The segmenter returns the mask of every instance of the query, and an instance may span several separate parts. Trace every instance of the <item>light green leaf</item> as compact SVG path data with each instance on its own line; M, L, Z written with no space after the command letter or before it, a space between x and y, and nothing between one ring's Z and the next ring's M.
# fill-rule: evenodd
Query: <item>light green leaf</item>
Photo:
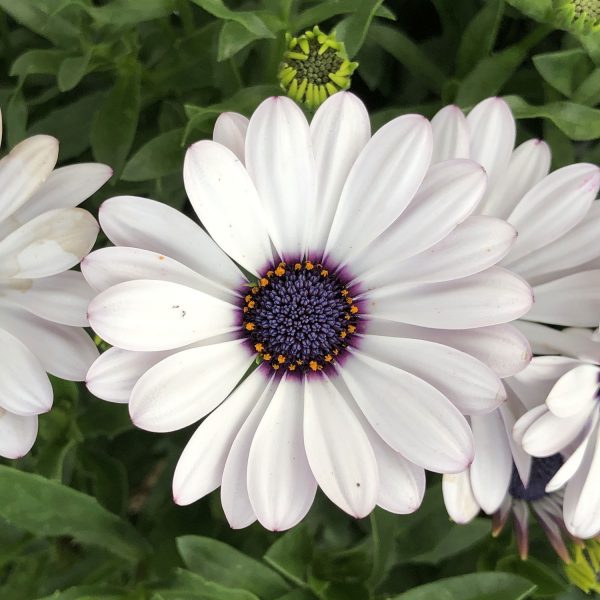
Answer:
M344 42L347 53L350 58L354 58L364 43L368 31L372 21L383 0L363 0L353 14L347 18L335 28L338 39Z
M198 574L182 569L177 569L174 576L170 579L168 585L164 586L160 586L158 591L162 597L166 599L179 600L183 597L198 600L260 600L256 595L246 590L227 587L208 581Z
M268 28L262 19L254 13L249 11L234 11L227 8L222 0L191 0L192 2L219 19L234 21L238 23L250 32L261 38L274 38L275 36Z
M570 97L575 89L585 78L589 73L591 69L591 64L586 54L581 48L574 49L537 55L532 58L534 65L539 73L544 79L549 84L564 95Z
M84 55L73 57L68 57L63 60L58 71L57 78L58 89L62 92L69 91L75 87L87 73L92 53L90 48Z
M0 516L12 524L36 536L70 536L83 545L87 544L100 547L128 561L139 561L149 549L147 544L131 525L100 506L95 499L73 489L34 474L23 472L4 466L0 466Z
M536 590L536 586L526 579L512 574L492 572L488 573L478 573L443 579L425 585L419 586L392 598L389 600L524 600L531 597L532 593Z
M258 596L263 600L273 600L287 592L289 587L281 576L268 567L228 545L215 539L191 535L177 538L177 547L187 568L205 579L228 587L244 589Z
M507 3L531 18L539 22L546 22L552 18L553 11L552 0L506 0Z
M219 35L218 44L218 56L217 60L221 62L230 58L254 41L262 38L235 21L226 21L223 25Z
M596 68L581 84L574 92L571 98L574 102L590 106L594 106L600 103L600 68Z
M562 131L572 139L578 141L592 140L600 137L600 110L565 101L553 102L540 106L532 106L518 96L506 96L505 98L517 119L539 117L549 119Z
M285 533L271 546L263 558L270 565L286 577L297 584L302 585L306 581L307 575L307 570L311 562L313 549L312 540L305 525L301 524L289 531Z

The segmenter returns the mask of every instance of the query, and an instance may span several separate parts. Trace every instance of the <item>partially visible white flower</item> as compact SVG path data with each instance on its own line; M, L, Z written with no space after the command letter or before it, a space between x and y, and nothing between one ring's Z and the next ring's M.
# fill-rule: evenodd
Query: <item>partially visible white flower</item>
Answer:
M600 204L594 202L600 186L600 169L594 164L573 164L550 173L550 150L545 142L533 138L514 149L516 125L508 105L498 97L481 101L466 118L458 107L448 105L433 118L434 145L433 162L453 158L471 158L484 166L489 178L488 188L475 213L505 219L516 228L519 237L500 264L524 277L533 287L535 301L531 310L514 323L527 338L536 354L584 355L600 361L600 351L590 341L575 338L572 333L563 334L546 325L589 327L597 325L600 308L600 269L589 269L589 263L600 256ZM506 496L514 463L523 483L527 485L532 461L512 440L511 433L515 421L528 409L544 401L543 397L528 398L519 382L519 377L505 379L508 395L507 402L492 413L471 418L476 450L474 462L465 477L476 501L458 500L463 495L448 494L448 508L454 518L462 522L470 520L482 508L488 515L496 512ZM500 376L507 377L514 373L504 372Z
M83 329L88 324L86 312L92 293L80 272L70 270L90 251L97 237L98 224L89 212L75 207L105 184L111 174L110 168L100 164L80 164L53 170L58 156L58 141L52 137L38 134L16 145L0 162L0 456L13 459L21 457L31 449L37 434L37 416L51 409L53 399L52 388L47 373L69 380L81 381L97 355L96 346Z
M90 306L90 322L99 335L115 346L95 361L88 375L88 389L103 399L128 403L133 422L146 430L168 432L202 421L183 452L175 472L173 488L177 503L190 504L220 486L224 511L232 527L244 527L256 520L277 531L297 524L311 506L318 485L341 509L358 518L367 515L376 504L397 513L416 511L424 491L424 470L458 472L472 461L472 435L463 415L489 412L505 399L498 373L515 374L530 360L527 342L508 322L530 309L531 289L520 277L494 266L516 241L513 227L496 218L469 216L484 192L486 178L481 167L471 160L453 160L430 167L432 140L430 122L418 115L399 116L371 137L368 112L357 97L341 91L324 102L309 125L299 108L287 98L270 98L260 105L247 124L240 115L225 114L218 120L214 141L200 141L187 151L183 178L193 207L212 239L198 225L168 206L142 198L120 197L107 200L100 209L101 226L116 247L96 251L82 262L82 272L99 293ZM240 383L257 358L261 365Z

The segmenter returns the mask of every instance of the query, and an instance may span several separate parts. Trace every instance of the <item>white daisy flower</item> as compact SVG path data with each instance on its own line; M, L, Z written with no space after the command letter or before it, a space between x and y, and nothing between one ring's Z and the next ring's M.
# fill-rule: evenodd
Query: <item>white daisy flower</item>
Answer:
M594 202L600 186L600 169L592 164L573 164L550 173L550 151L546 143L536 139L528 140L513 150L516 134L516 124L508 105L499 98L489 98L476 105L466 118L456 106L446 106L432 120L434 136L434 162L454 158L470 158L482 164L489 176L488 190L474 213L504 219L518 230L518 239L499 264L519 274L533 286L535 302L531 310L514 324L528 338L535 354L571 353L580 343L569 335L563 336L549 325L588 327L597 324L600 307L600 269L589 269L588 263L600 255L600 205ZM531 467L531 458L512 442L511 433L514 423L531 405L532 400L522 395L518 381L510 377L504 381L508 388L508 401L495 412L471 418L476 450L475 459L460 489L488 514L496 513L506 496L514 463L526 487ZM448 512L459 522L469 521L479 511L459 494L448 492L445 496Z
M145 430L164 432L181 429L205 417L183 452L174 474L174 501L187 505L221 486L221 499L230 525L243 528L258 519L267 529L282 530L299 523L311 506L318 485L341 509L359 518L368 514L376 504L399 514L414 511L422 501L426 470L457 473L472 461L472 436L464 414L483 413L495 409L506 397L495 369L513 372L523 367L529 347L508 323L530 310L531 288L519 277L494 265L508 252L515 239L514 229L499 219L469 216L484 194L486 178L479 164L461 158L430 167L433 138L429 121L418 115L399 116L371 137L368 114L362 103L350 93L338 93L322 104L309 126L301 110L288 98L268 98L247 122L239 115L224 114L216 124L215 141L199 141L187 151L183 178L193 207L212 239L199 226L166 205L140 198L122 197L106 200L99 213L102 227L115 246L92 253L81 265L85 276L100 293L89 306L89 320L97 333L114 346L89 369L88 388L103 399L128 403L133 422ZM259 359L260 366L243 378Z
M83 329L87 324L86 309L93 292L79 272L70 271L91 249L97 237L98 225L90 213L76 207L104 184L112 174L110 168L99 164L82 164L54 169L58 156L58 141L52 137L38 134L16 145L0 162L0 456L13 459L23 457L31 448L37 436L38 415L51 409L53 398L52 388L47 373L64 379L82 381L89 367L98 355L95 345ZM0 142L2 134L0 118Z

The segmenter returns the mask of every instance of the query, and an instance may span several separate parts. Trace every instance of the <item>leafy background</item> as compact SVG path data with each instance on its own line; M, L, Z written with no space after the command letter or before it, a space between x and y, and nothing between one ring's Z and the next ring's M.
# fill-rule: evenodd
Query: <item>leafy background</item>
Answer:
M542 135L552 146L554 168L577 160L600 161L600 35L564 32L552 11L552 0L330 0L230 0L227 6L220 0L0 0L0 98L5 128L4 150L32 133L49 133L61 139L60 163L97 160L114 167L113 180L86 204L93 213L108 196L126 193L155 198L191 214L182 186L181 163L187 144L210 136L217 113L227 109L248 114L267 96L278 92L276 76L286 31L297 32L319 23L324 30L334 28L360 66L352 84L371 112L374 129L396 115L417 111L431 117L442 105L453 102L466 110L488 95L504 95L519 119L519 140ZM83 385L55 380L55 407L42 418L36 448L25 459L0 463L0 599L273 600L429 600L512 600L532 598L571 600L586 597L563 578L560 565L541 533L534 529L529 562L519 561L510 531L492 540L489 519L480 517L467 526L452 525L443 509L439 479L431 475L424 505L415 515L395 516L378 510L362 522L349 518L320 495L305 522L288 533L273 534L256 525L241 531L231 531L224 518L217 493L189 507L176 507L171 500L171 476L178 456L192 430L161 436L133 429L125 406L107 404L91 396Z

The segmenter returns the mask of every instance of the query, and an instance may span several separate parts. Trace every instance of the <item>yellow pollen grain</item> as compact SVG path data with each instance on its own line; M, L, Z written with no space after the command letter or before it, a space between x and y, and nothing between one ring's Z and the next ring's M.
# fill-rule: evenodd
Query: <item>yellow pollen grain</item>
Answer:
M344 289L341 291L341 295L344 297L348 296L348 290Z
M279 364L273 364L271 365L274 370L278 370L280 368Z
M255 306L255 301L249 301L248 304L248 308L253 309Z
M326 362L330 362L334 359L333 358L331 354L326 354L328 355L325 355L324 359Z
M333 353L336 357L339 353L339 350L338 349L334 349L333 352Z
M269 284L269 280L266 278L261 278L259 282L262 287L264 287L268 285Z
M309 366L311 370L316 371L318 370L319 366L317 362L313 360L309 362Z
M256 351L260 353L261 351L262 353L264 349L264 345L261 343L256 343L254 346Z
M350 312L353 314L355 314L359 312L358 306L354 305L352 307L351 305Z
M346 313L344 316L345 320L350 320L351 318L351 316L350 315Z
M301 269L302 267L303 266L299 263L295 263L294 268L297 271Z
M321 276L326 277L330 274L329 273L327 269L322 269L320 273Z
M301 366L302 364L303 366L303 361L301 360L297 360L296 363Z
M285 356L280 354L277 358L278 363L282 364L285 363L286 359L286 357Z
M249 322L245 324L245 329L249 331L251 331L255 329L255 324L251 322Z
M245 296L245 302L250 302L252 299L252 295L249 294Z
M259 289L258 287L253 287L251 291L252 291L253 295L254 294L258 293Z
M294 371L296 369L296 365L294 364L290 364L288 367L288 368L290 371Z
M356 329L357 328L353 325L349 325L347 328L348 332L352 334L355 333Z
M248 307L243 307L243 312L246 313L249 311Z
M268 272L267 270L266 276L269 278L273 276L274 272L275 271L270 270Z
M348 333L344 330L343 329L340 333L340 337L343 339L346 338L347 334Z
M286 273L285 268L281 267L283 266L278 266L276 270L275 271L275 275L279 277L283 276Z
M310 261L306 261L305 266L306 269L310 271L311 270L314 268L314 264Z
M263 358L265 361L269 361L271 358L271 354L267 353L266 352L263 356Z
M353 298L349 297L348 298L347 296L346 301L348 304L352 304L353 302Z

